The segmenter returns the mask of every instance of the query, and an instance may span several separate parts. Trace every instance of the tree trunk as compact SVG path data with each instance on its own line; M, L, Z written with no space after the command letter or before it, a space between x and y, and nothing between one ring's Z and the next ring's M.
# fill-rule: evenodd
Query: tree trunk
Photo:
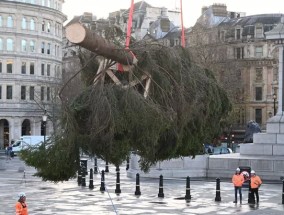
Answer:
M97 54L122 64L127 65L132 65L134 60L134 56L127 50L116 47L114 44L100 36L88 29L86 27L79 23L75 23L66 27L66 36L69 41Z

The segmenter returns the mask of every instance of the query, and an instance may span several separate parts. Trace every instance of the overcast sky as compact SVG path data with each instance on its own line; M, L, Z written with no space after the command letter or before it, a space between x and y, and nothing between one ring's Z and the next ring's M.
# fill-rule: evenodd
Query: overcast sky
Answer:
M189 27L193 25L201 14L201 8L204 6L208 6L214 3L222 3L227 5L227 10L231 11L240 12L244 12L248 15L260 14L267 13L284 13L284 0L183 0L183 4L184 22L185 27ZM91 12L99 18L107 18L109 13L121 9L126 9L130 7L131 0L65 0L65 3L63 5L63 13L67 15L69 21L76 15L81 15L85 12ZM180 8L180 0L144 0L148 3L153 6L161 7L163 6L170 9ZM135 0L135 3L142 0Z

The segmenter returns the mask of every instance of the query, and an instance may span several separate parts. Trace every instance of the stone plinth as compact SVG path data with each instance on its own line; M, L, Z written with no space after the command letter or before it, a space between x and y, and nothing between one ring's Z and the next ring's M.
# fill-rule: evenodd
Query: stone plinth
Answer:
M275 180L279 181L284 175L284 156L259 156L255 155L251 156L246 155L242 155L238 153L233 154L215 155L210 156L209 161L209 165L207 175L208 177L231 178L236 168L242 166L247 166L256 171L259 176L264 180Z
M166 178L184 178L188 176L191 177L206 177L207 168L208 164L208 155L197 155L194 159L191 157L185 157L177 159L173 159L166 161L161 162L154 166L149 169L151 170L147 173L144 173L144 172L140 170L138 162L140 158L136 155L132 155L130 161L130 168L127 174L128 177L135 178L137 173L139 173L141 177L144 177L157 178L161 175L162 175Z

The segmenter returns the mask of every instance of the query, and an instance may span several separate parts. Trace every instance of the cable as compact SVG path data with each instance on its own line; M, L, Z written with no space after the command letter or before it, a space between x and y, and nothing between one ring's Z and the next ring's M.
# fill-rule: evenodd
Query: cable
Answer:
M113 207L113 209L116 214L117 215L118 215L117 209L116 208L111 197L106 185L106 183L104 180L105 185L105 189L108 195L110 200ZM101 171L100 171L99 167L97 167L98 169L99 174L101 175Z

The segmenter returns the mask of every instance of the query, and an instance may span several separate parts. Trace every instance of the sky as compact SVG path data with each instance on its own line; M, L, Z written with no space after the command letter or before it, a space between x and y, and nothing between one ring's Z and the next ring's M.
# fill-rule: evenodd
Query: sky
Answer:
M201 8L204 6L209 6L215 3L227 4L227 11L244 12L248 15L260 14L267 13L284 13L284 0L218 0L182 0L183 4L183 18L185 27L189 27L193 26L196 21L201 14ZM130 7L131 0L65 0L65 2L63 5L63 13L67 15L68 19L67 22L71 20L75 15L81 15L85 12L91 12L99 18L107 18L109 13L116 11L120 9L126 9ZM165 7L171 9L180 8L180 0L144 0L149 4L156 7ZM135 3L142 0L134 0Z

